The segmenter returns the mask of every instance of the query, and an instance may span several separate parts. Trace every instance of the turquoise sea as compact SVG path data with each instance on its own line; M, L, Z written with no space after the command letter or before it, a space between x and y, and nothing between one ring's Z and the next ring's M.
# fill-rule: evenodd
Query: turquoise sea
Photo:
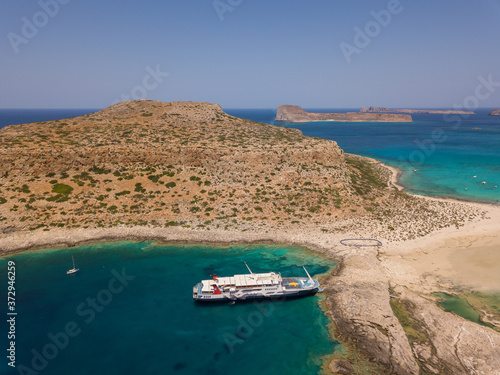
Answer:
M320 295L285 301L207 305L195 303L192 299L192 286L214 273L223 276L248 272L243 262L247 262L253 272L281 272L283 276L304 275L303 264L312 275L324 274L335 266L335 262L320 257L302 248L271 245L256 245L223 247L192 245L165 245L148 242L119 242L87 245L71 248L27 252L0 259L0 278L3 292L7 290L7 263L14 260L16 268L16 370L8 368L3 354L0 367L0 374L18 374L22 365L41 374L62 375L99 374L263 374L316 374L320 371L321 358L339 349L338 343L332 341L326 328L329 321L319 307ZM6 353L7 343L6 305L2 303L2 320L0 324L2 351ZM72 266L71 255L81 270L71 276L65 273Z

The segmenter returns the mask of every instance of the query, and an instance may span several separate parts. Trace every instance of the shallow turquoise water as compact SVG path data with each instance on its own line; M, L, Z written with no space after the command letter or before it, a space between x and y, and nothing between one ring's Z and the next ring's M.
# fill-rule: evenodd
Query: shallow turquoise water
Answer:
M17 363L32 368L33 351L43 352L51 342L48 335L63 332L68 322L75 322L70 333L80 330L46 365L41 374L248 374L318 374L322 357L340 348L330 337L326 328L328 320L318 306L320 295L270 304L243 303L215 305L198 305L192 301L192 285L214 273L222 276L247 272L243 261L247 262L254 272L279 271L284 276L303 275L302 265L306 265L311 275L324 273L336 264L303 249L283 246L259 245L224 247L189 245L163 245L151 243L122 242L89 245L66 249L28 252L0 259L0 275L2 290L6 291L6 267L9 260L16 262L17 315ZM66 270L71 268L71 254L75 257L79 273L66 276ZM2 347L6 347L6 322L1 319ZM18 373L9 369L2 360L0 374ZM131 279L120 282L114 272L125 273ZM96 305L92 305L87 298L96 298ZM2 303L3 317L7 313Z
M451 295L444 293L435 293L433 294L443 299L439 304L444 310L448 312L452 312L466 319L481 325L491 327L490 325L485 323L480 320L480 315L467 301L456 296Z

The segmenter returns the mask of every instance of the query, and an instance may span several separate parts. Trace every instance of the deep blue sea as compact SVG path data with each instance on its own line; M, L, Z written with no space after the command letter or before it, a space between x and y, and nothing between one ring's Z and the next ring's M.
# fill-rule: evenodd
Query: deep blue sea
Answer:
M244 260L254 272L281 272L283 276L306 276L301 266L305 265L312 276L325 273L336 264L301 248L270 245L257 245L224 247L192 245L164 245L147 242L119 242L88 245L65 249L26 252L0 259L0 274L2 297L6 301L8 261L16 262L16 371L6 366L7 341L6 304L2 303L0 324L2 356L0 363L0 374L34 374L27 370L21 373L22 365L41 374L60 375L159 374L216 375L266 375L317 374L322 363L321 358L341 348L330 338L327 328L329 321L319 307L320 295L274 303L270 302L203 305L192 301L192 288L199 280L210 278L210 273L225 276L248 272ZM65 274L72 265L71 255L80 271L72 275Z
M26 123L39 122L62 119L79 116L98 111L98 109L0 109L0 129L8 125L21 124Z

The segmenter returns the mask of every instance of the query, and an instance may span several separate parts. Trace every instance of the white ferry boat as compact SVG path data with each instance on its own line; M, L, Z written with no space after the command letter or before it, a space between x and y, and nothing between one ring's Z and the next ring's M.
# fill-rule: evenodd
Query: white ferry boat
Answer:
M254 299L286 297L293 297L321 292L322 290L318 281L312 278L304 267L307 277L288 277L284 278L278 273L273 272L267 273L253 273L245 262L250 274L235 275L230 277L219 277L213 274L211 280L203 280L193 287L193 299L196 301L207 301L214 302L227 300L231 301Z

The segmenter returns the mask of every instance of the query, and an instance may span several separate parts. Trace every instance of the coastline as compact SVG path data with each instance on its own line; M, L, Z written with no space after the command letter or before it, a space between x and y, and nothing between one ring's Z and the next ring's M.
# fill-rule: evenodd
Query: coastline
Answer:
M443 197L426 195L422 195L410 192L407 192L408 188L400 184L399 179L403 172L403 170L397 167L389 165L380 160L376 159L370 157L362 156L375 164L381 165L391 171L391 175L390 182L393 187L400 191L404 191L405 193L418 198L440 201L459 203L477 204L484 205L490 205L494 207L500 207L500 204L497 204L489 202L476 201L456 198L448 197Z
M52 229L46 232L40 230L28 232L23 232L0 236L0 257L20 252L62 247L71 247L90 243L101 242L130 241L159 241L165 243L194 243L216 245L226 245L246 243L265 243L303 246L315 251L325 254L338 253L341 257L345 250L339 241L346 235L342 233L337 234L329 233L318 237L318 233L312 234L304 232L290 232L286 230L268 232L256 231L246 231L208 230L178 227L158 228L139 226L132 227L124 225L110 228L102 228ZM483 219L475 223L466 223L466 228L462 228L458 231L450 227L437 230L425 236L412 240L394 241L384 244L384 248L398 249L398 254L405 246L408 250L404 253L421 252L422 247L431 247L432 243L444 242L448 239L457 238L463 239L459 243L465 242L470 238L474 238L470 242L481 242L476 237L476 233L481 233L481 237L488 238L495 238L500 220L500 206L486 203L461 201L456 199L425 196L410 194L418 198L436 202L452 202L471 207L484 209L490 214L490 219ZM404 187L398 184L398 177L402 174L401 170L373 158L363 157L373 163L383 166L391 172L389 184L399 191L405 191ZM338 260L338 255L332 258ZM447 250L448 255L452 249ZM367 237L371 235L366 233Z
M63 247L72 247L92 243L126 241L156 241L164 243L173 243L219 245L226 245L246 243L250 244L259 243L282 244L307 247L314 251L325 253L327 249L316 243L309 241L300 234L295 237L287 232L283 233L276 232L268 233L215 230L210 231L172 227L166 228L153 228L137 226L133 227L121 226L122 227L83 229L55 229L49 232L33 232L4 237L0 238L0 257L22 252Z
M93 242L100 242L130 240L142 241L147 240L158 240L166 242L179 243L233 244L245 242L252 243L276 243L305 246L322 251L323 246L319 246L309 239L304 241L305 234L299 234L300 240L293 239L298 242L291 242L286 238L294 238L286 231L274 232L270 233L250 232L219 230L221 231L178 227L158 228L122 225L110 228L89 228L63 229L53 228L49 231L38 230L27 232L16 232L11 235L0 235L0 257L19 252L55 247L70 247ZM437 202L452 202L467 206L486 209L493 208L500 210L500 206L490 203L465 201L454 198L446 198L427 196L404 192L416 198ZM399 184L399 178L402 174L402 170L374 158L351 154L355 156L365 159L371 163L382 166L390 172L388 184L399 191L406 191L405 187ZM425 237L435 235L435 231ZM332 233L326 236L332 237Z
M412 254L414 260L418 259L417 268L422 272L428 272L427 267L431 264L447 264L447 269L440 268L442 283L453 283L456 287L451 287L450 292L462 283L462 288L483 291L492 291L500 294L500 278L492 280L486 280L491 277L487 275L483 278L476 275L482 282L473 281L467 285L467 278L462 275L458 277L459 273L457 269L453 280L454 273L451 261L455 262L457 267L464 269L463 261L457 262L456 254L462 251L464 259L468 248L471 254L474 248L486 246L493 248L500 247L500 235L497 231L500 227L500 206L492 203L473 202L452 198L444 198L406 193L418 198L436 202L452 202L473 207L487 208L490 218L473 224L469 224L467 228L463 228L457 231L452 228L446 228L430 234L417 240L394 243L393 247L399 251L393 253L400 256L404 246L408 247L406 255ZM402 172L399 168L393 167L375 159L369 158L375 163L382 165L392 172L390 182L399 192L407 189L398 183L398 179ZM481 285L489 285L493 283L498 285L496 289L488 290ZM419 259L422 254L431 255ZM496 253L490 255L496 257Z
M415 195L415 197L439 202L453 202L459 205L484 210L487 216L469 221L460 229L453 227L438 228L431 233L415 239L385 242L381 248L354 248L341 245L339 241L349 234L344 232L323 233L320 229L299 231L286 229L266 230L259 228L246 231L185 228L179 227L156 228L139 226L85 229L52 229L49 233L41 230L8 234L0 237L1 257L24 251L62 247L70 247L87 243L131 240L140 241L148 240L169 243L195 243L228 245L240 243L262 243L283 244L306 247L338 262L335 276L329 278L325 287L324 310L334 325L334 337L363 359L358 365L363 366L372 358L394 368L397 373L415 373L419 367L405 333L391 307L391 295L418 305L421 310L416 309L412 312L424 320L423 316L440 323L436 326L431 326L431 322L425 321L430 332L445 337L441 342L432 344L446 351L451 341L456 340L463 346L457 354L446 354L444 362L454 364L460 357L477 358L496 356L498 362L483 363L481 368L489 371L500 367L500 349L493 348L480 353L476 350L486 338L500 347L500 334L492 335L493 331L441 310L431 294L435 292L456 293L457 287L475 291L485 275L477 271L469 275L464 271L469 253L462 254L460 262L451 262L457 252L464 249L471 251L485 238L499 244L498 225L500 221L500 206ZM401 192L404 188L398 184L399 170L372 158L365 158L390 170L389 185ZM342 359L327 357L324 367L335 368ZM381 344L391 348L391 354L380 350ZM469 334L458 340L465 326ZM380 327L387 331L390 336L380 335ZM372 236L368 228L362 235L366 238Z

